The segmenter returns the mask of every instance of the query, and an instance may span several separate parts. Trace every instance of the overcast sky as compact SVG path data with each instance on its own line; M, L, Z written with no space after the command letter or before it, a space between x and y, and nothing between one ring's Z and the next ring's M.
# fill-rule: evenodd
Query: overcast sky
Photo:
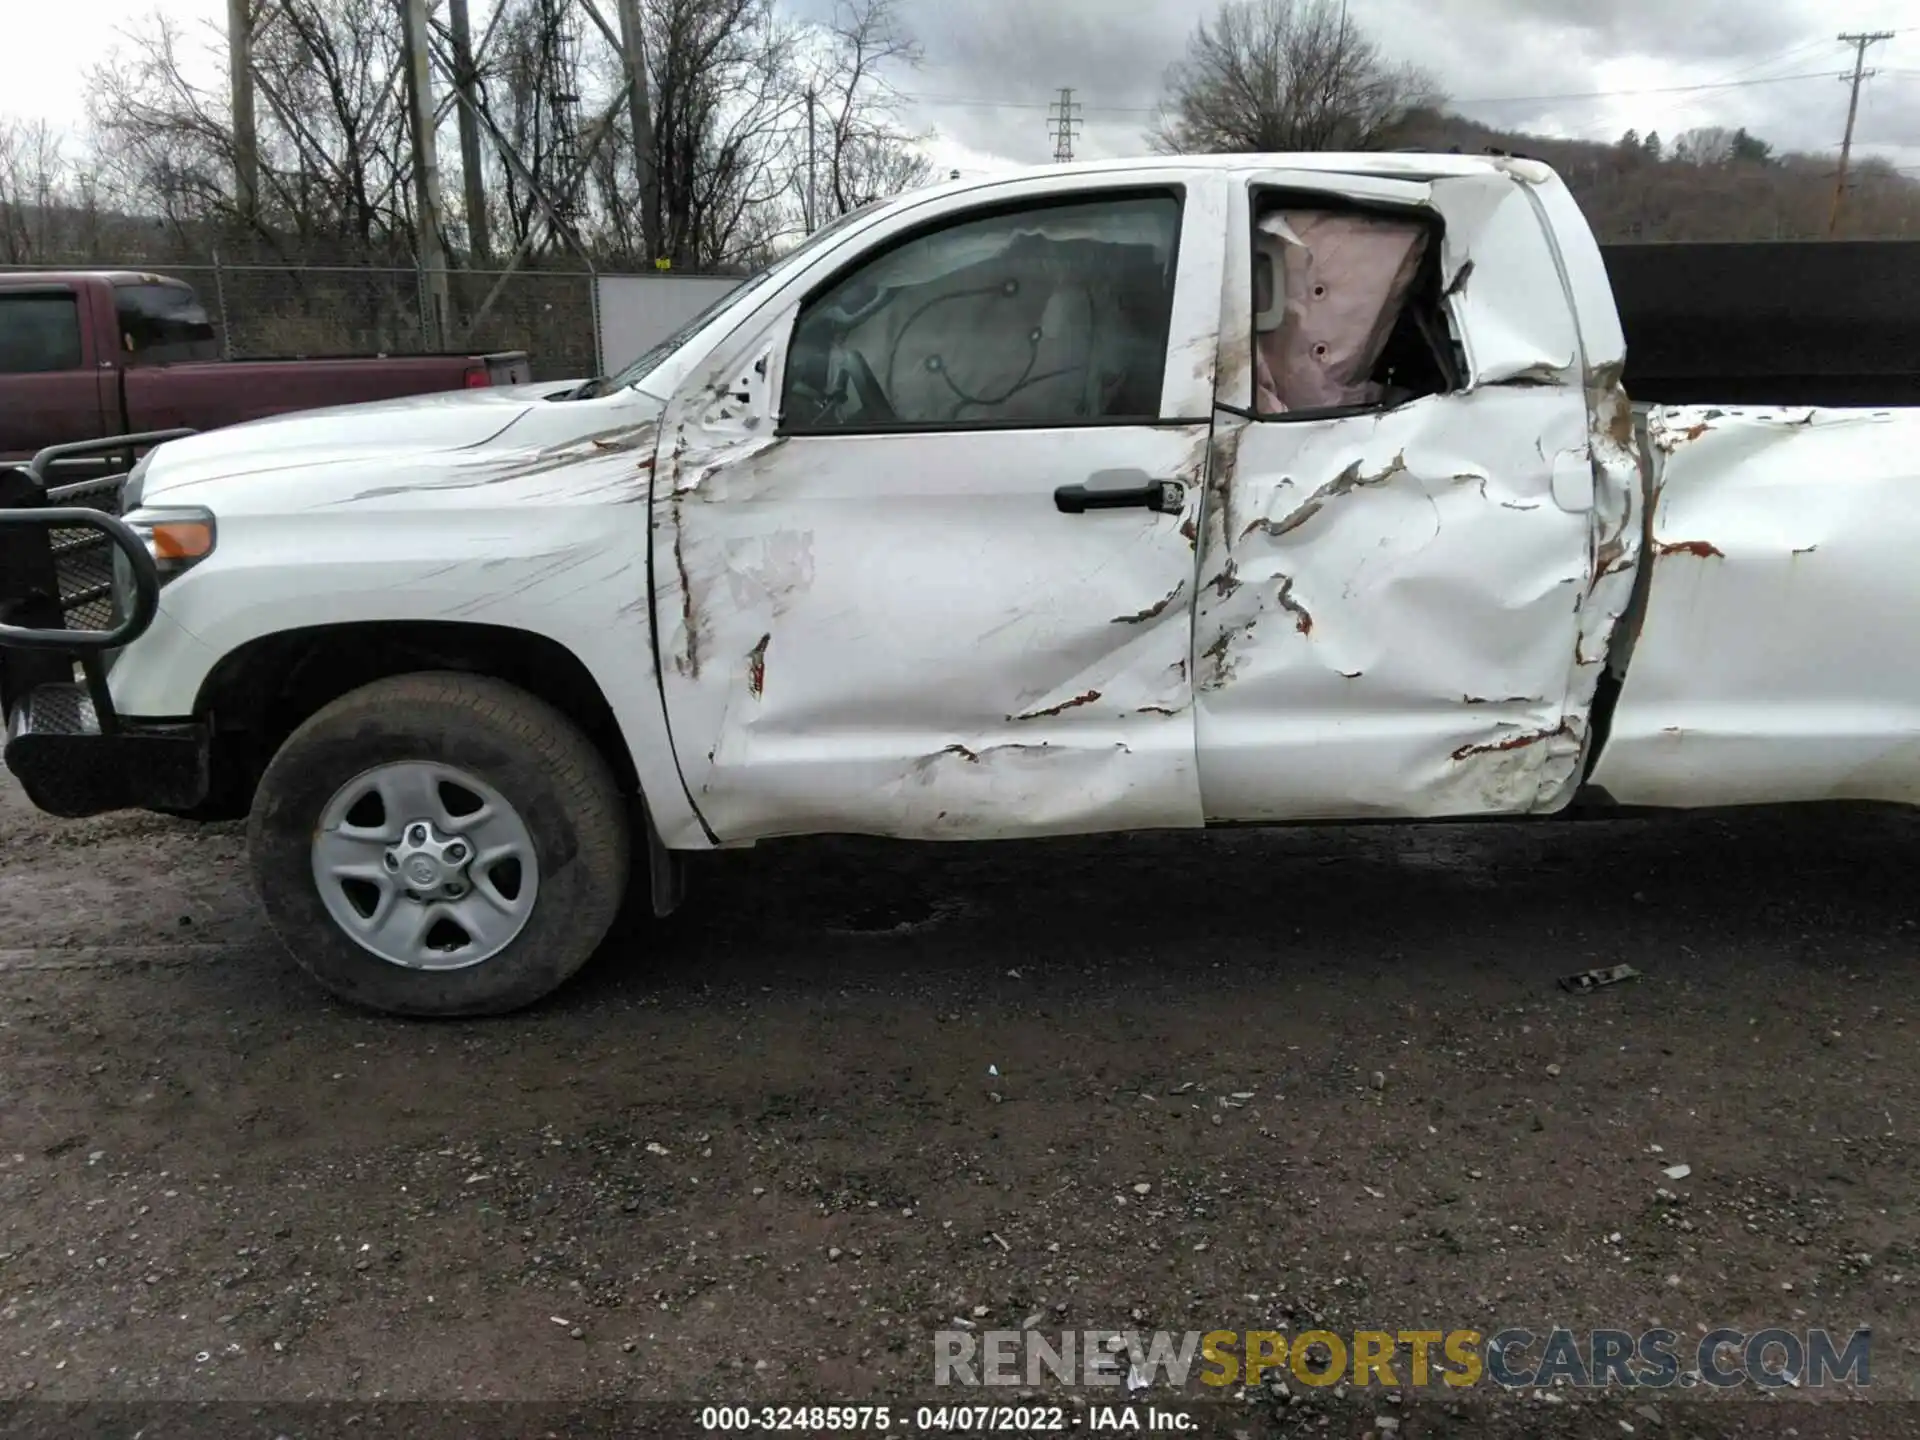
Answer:
M1630 127L1671 136L1696 125L1745 126L1778 147L1837 152L1845 121L1846 89L1837 78L1852 62L1838 31L1897 30L1895 38L1869 51L1877 76L1864 88L1856 144L1920 174L1920 0L1351 0L1351 9L1393 58L1419 63L1436 74L1458 111L1492 125L1604 140ZM926 51L926 65L897 82L914 100L907 121L935 135L929 148L942 169L983 170L1049 159L1048 103L1067 85L1085 110L1077 152L1085 157L1139 153L1168 62L1179 55L1202 7L1191 0L898 0ZM155 0L0 0L0 114L47 117L71 128L81 124L83 71L121 29L154 12ZM225 15L224 0L163 0L161 9L199 33ZM802 15L830 10L832 0L781 0ZM489 0L473 0L477 29Z

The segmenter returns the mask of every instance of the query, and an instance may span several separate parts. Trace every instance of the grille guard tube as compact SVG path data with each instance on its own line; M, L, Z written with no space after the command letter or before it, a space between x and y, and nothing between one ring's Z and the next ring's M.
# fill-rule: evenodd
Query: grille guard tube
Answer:
M160 586L157 565L139 535L123 521L98 510L81 507L0 509L0 528L93 529L102 533L129 560L134 590L131 612L113 630L36 629L0 623L0 648L45 649L79 652L115 650L140 637L151 625L157 613Z
M49 483L48 472L55 463L91 456L111 456L145 447L149 449L170 440L191 436L198 432L188 428L174 428L58 444L44 448L35 453L24 468L43 488Z

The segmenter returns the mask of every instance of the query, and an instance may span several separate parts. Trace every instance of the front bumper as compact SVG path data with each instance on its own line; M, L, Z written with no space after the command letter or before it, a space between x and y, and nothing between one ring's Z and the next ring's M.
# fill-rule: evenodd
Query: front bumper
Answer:
M35 687L16 704L8 723L4 759L33 804L44 813L73 819L127 808L179 812L192 810L208 798L210 783L210 737L206 726L198 723L154 723L120 718L104 734L86 686L53 682Z
M209 792L210 737L201 724L130 720L117 714L106 678L110 655L144 634L158 615L159 574L145 543L119 519L126 473L50 488L48 470L59 462L127 456L188 432L172 431L111 438L43 449L25 468L0 467L0 710L7 726L3 758L37 808L51 814L73 818L127 808L192 811ZM115 569L124 564L126 585L116 583Z

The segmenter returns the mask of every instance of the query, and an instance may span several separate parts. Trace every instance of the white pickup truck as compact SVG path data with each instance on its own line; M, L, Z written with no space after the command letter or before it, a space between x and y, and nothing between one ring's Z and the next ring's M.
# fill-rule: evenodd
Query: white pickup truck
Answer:
M1067 166L903 194L829 226L623 372L575 386L476 391L277 418L159 445L112 494L49 491L37 466L0 479L0 696L11 715L6 759L37 806L63 816L127 807L249 819L259 899L293 956L332 992L389 1013L462 1016L524 1006L575 973L604 937L635 874L664 914L678 902L685 853L817 832L960 841L1213 824L1517 816L1808 801L1920 800L1920 423L1891 410L1655 408L1637 416L1620 384L1625 342L1594 235L1550 168L1502 157L1324 154L1160 159ZM114 554L111 579L76 561Z

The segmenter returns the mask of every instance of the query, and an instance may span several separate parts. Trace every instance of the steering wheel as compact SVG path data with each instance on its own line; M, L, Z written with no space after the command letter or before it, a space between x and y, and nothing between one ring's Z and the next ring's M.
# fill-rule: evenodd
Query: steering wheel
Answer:
M862 418L877 423L897 423L898 417L877 377L866 359L858 350L849 349L844 352L844 363L862 413Z

